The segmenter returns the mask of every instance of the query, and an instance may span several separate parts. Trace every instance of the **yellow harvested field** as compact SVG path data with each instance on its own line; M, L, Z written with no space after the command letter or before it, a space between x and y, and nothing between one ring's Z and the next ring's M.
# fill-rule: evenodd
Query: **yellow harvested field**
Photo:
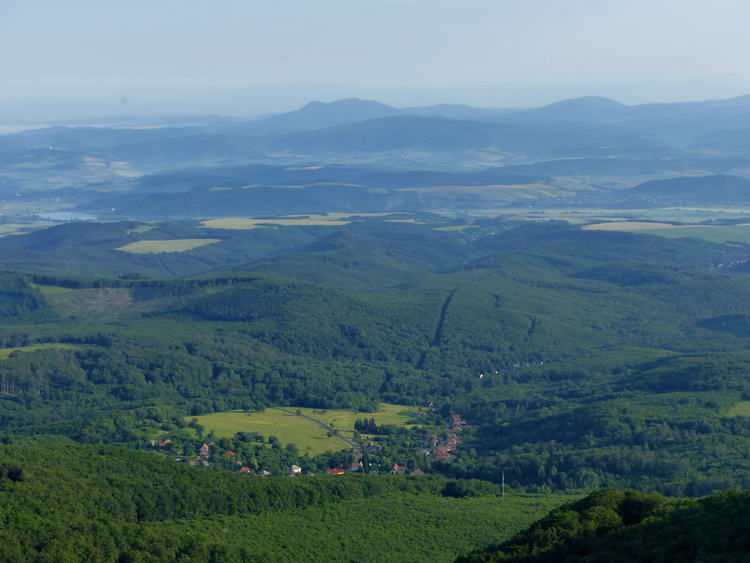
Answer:
M248 230L266 226L341 226L349 224L348 218L360 216L383 216L389 214L383 213L329 213L329 214L297 215L290 215L279 218L230 217L205 220L200 223L204 228Z
M669 229L677 227L676 225L668 223L637 221L632 221L630 222L607 222L588 225L582 228L585 230L618 231L635 231L647 229Z
M238 218L227 218L202 221L202 226L207 228L248 230L265 226L342 226L348 224L350 221L332 220L319 216L311 216L302 218L264 219Z
M146 240L130 243L116 249L125 252L137 254L152 254L188 251L200 247L216 243L221 242L221 239L207 239L184 239L162 240Z

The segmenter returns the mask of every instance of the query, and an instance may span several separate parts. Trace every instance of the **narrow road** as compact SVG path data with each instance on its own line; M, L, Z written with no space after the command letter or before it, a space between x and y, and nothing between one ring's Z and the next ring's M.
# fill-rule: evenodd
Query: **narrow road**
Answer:
M302 414L298 416L300 416L315 423L345 443L350 447L354 449L358 448L357 444L352 440L348 438L335 433L335 429L332 427L319 420L307 415ZM284 412L293 415L297 416L296 412L290 409L279 407L271 407L272 409Z

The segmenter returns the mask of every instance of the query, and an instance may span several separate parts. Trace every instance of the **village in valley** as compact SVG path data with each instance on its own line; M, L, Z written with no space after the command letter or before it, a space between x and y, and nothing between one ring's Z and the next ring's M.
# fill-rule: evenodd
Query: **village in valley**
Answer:
M356 419L352 438L345 437L342 431L329 426L321 421L297 412L297 416L304 416L325 429L329 437L337 437L344 448L316 456L303 455L293 443L282 444L274 435L266 437L256 433L238 432L231 438L219 437L212 431L205 433L205 429L193 419L188 425L196 435L187 441L185 429L165 434L161 440L151 439L147 445L148 449L166 455L174 456L176 462L194 466L222 469L248 475L264 477L286 475L293 477L319 474L340 475L347 473L382 473L417 476L427 473L439 473L439 465L456 459L462 440L460 435L471 426L459 413L444 417L436 413L432 402L410 413L410 423L402 426L376 424L374 418Z

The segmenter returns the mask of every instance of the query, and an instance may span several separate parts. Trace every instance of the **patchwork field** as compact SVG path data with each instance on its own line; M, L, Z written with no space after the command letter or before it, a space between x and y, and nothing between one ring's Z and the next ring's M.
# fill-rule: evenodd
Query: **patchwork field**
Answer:
M6 359L15 352L28 352L42 350L54 349L71 350L80 349L80 346L70 344L58 343L51 343L47 344L38 344L24 347L6 348L0 348L0 360Z
M183 239L161 240L146 240L130 243L116 249L125 252L136 254L153 254L175 252L183 252L211 244L221 242L221 239L212 239L206 238L204 239Z
M398 425L409 426L416 422L412 414L417 408L385 403L381 403L376 413L364 413L342 409L323 410L307 408L287 407L290 411L299 411L304 417L270 408L263 412L249 413L242 411L232 411L194 417L185 417L188 421L195 417L207 431L214 431L219 437L230 437L239 432L258 432L266 438L271 435L278 437L282 444L295 443L301 451L314 455L328 451L338 451L348 447L343 441L335 437L328 437L324 428L304 416L309 416L339 431L342 436L350 437L354 432L354 424L357 419L372 418L380 425Z

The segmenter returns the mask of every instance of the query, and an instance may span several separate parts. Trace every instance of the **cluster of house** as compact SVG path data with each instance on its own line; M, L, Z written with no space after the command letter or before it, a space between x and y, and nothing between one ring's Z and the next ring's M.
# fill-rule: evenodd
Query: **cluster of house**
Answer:
M392 474L408 474L413 476L424 475L424 473L421 469L417 468L411 471L409 471L407 466L404 465L394 464L389 472ZM332 475L338 475L346 473L347 470L343 468L331 468L333 469L328 469L326 473ZM363 466L362 462L357 462L350 465L349 470L351 472L358 472L363 470Z
M467 426L467 422L462 418L460 414L452 414L448 429L446 438L442 441L436 434L427 434L423 437L424 447L418 449L417 453L430 457L434 460L445 461L450 460L455 458L455 451L461 442L461 440L458 435Z

